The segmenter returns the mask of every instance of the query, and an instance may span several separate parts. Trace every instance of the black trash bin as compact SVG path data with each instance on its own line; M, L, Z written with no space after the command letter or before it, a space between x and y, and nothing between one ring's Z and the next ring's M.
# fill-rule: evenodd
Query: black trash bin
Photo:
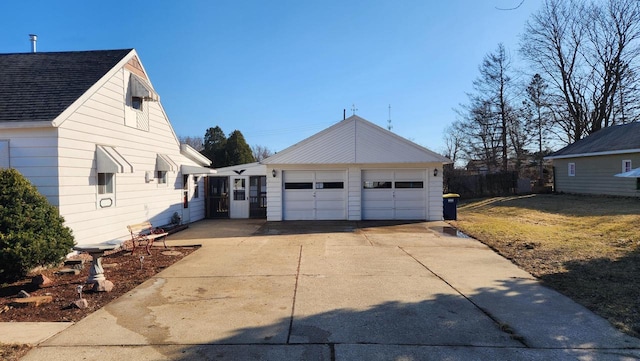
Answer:
M449 193L447 194L443 194L443 210L444 220L457 220L457 205L460 195L453 193Z

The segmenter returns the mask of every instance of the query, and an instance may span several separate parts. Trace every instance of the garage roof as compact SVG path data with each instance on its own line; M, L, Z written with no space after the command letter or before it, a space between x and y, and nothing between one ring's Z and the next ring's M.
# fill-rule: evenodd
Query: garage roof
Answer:
M360 117L354 115L262 161L261 164L354 164L409 163L452 163L447 158L397 135L370 122Z

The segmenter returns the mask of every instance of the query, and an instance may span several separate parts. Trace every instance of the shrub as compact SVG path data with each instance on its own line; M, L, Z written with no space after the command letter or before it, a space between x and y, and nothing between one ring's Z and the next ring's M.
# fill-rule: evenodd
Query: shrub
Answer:
M12 280L23 276L36 266L45 266L58 263L71 251L74 244L74 238L70 229L63 225L64 219L58 213L58 209L50 204L27 179L14 169L0 169L0 280Z

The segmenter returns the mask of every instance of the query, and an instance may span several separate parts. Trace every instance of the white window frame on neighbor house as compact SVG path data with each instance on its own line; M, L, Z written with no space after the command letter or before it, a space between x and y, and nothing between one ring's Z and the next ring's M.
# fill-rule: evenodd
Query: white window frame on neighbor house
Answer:
M622 172L628 172L632 170L632 161L630 160L622 160Z
M572 177L575 176L576 172L576 168L575 163L568 163L568 176Z

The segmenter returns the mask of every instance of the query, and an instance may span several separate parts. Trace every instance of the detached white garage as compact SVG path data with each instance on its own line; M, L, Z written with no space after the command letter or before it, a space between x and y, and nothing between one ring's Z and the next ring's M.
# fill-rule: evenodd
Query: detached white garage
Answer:
M446 158L359 117L354 115L262 161L267 166L267 219L271 221L294 220L439 220L443 219L442 200L442 164L451 162Z

